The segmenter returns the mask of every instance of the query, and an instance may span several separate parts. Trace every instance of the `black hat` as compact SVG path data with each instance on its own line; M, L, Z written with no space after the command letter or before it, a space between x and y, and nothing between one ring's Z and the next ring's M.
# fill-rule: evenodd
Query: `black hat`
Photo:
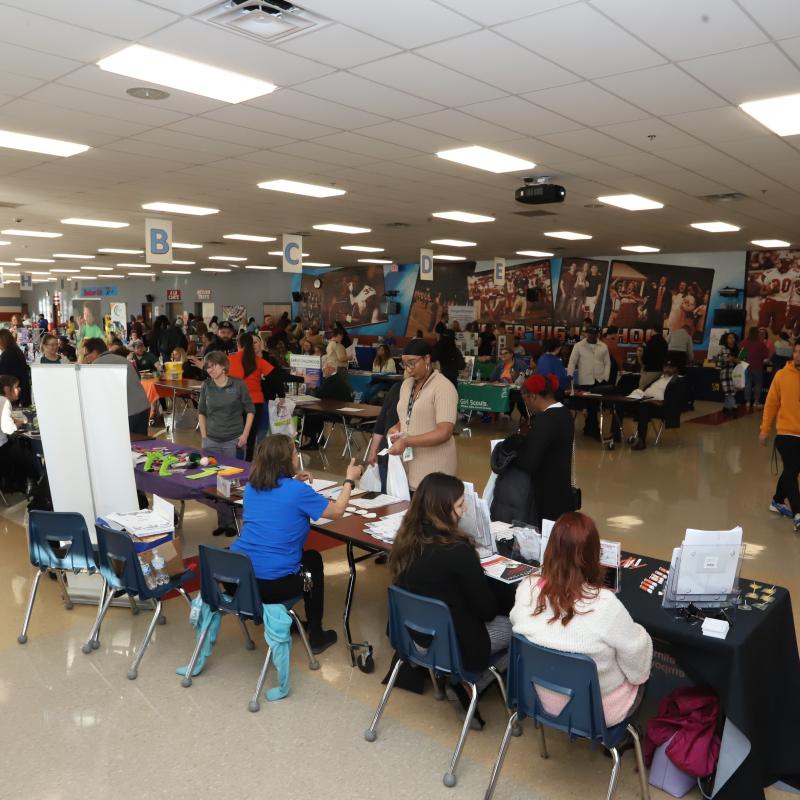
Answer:
M228 329L236 331L233 325L230 321L226 320L219 323L219 329Z
M425 356L431 354L431 348L427 341L423 339L413 339L404 347L403 355L414 356Z

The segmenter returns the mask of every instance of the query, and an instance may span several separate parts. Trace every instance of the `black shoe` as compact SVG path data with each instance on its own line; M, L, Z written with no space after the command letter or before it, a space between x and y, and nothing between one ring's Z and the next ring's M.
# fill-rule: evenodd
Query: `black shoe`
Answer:
M388 559L388 554L384 553L382 553L375 558L375 562L374 563L382 565L387 563Z
M445 685L445 692L446 696L458 714L460 719L464 720L469 707L470 701L469 697L464 687L459 683L454 685L448 682ZM481 730L486 726L477 704L470 723L470 730Z
M239 535L239 531L234 527L225 527L224 530L224 535L229 538L235 537Z
M641 439L637 439L637 441L632 445L631 450L640 451L646 449L646 445L645 441Z
M310 645L313 654L320 654L337 642L338 638L336 631L332 630L328 630L326 631L321 631L310 636Z
M216 528L212 531L212 535L215 536L220 536L225 534L227 530L226 526L221 526Z

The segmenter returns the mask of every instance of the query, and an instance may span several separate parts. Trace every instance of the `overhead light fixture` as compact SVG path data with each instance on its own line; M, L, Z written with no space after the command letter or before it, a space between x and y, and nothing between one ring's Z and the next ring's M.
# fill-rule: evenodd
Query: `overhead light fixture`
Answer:
M141 209L160 212L200 216L210 215L219 213L219 209L208 207L197 206L159 201L142 204Z
M190 275L191 273L190 271L176 270L168 270L164 269L166 270L162 270L162 274L177 275Z
M467 261L466 257L446 254L433 254L433 260L454 261Z
M50 276L50 272L44 271L31 271L29 274L36 276L43 276L47 277ZM6 274L12 277L19 277L19 275L12 275L10 272Z
M97 251L101 253L112 254L117 254L140 255L144 253L144 251L139 249L110 248L101 248Z
M800 133L800 94L793 94L742 103L739 108L776 134L780 136L788 136Z
M497 174L532 169L536 167L535 163L498 151L480 146L468 146L464 147L440 151L435 154L440 158L484 170Z
M16 261L20 262L41 263L55 263L55 259L27 257L17 257Z
M257 270L261 270L265 271L270 270L277 270L277 266L261 265L245 265L245 269Z
M553 257L554 254L550 252L535 250L524 250L520 251L515 251L517 255L533 257L537 257L546 258Z
M230 273L232 270L228 268L206 267L199 270L204 272L221 273Z
M379 247L375 247L363 245L347 245L345 246L340 246L340 249L348 251L363 252L372 253L383 252L384 248Z
M191 243L173 242L172 245L173 249L202 249L203 245L201 244Z
M314 267L330 267L332 264L325 262L316 262L306 261L308 262L303 262L303 266Z
M97 62L98 66L105 71L176 89L233 104L238 103L271 93L277 88L274 84L265 81L151 48L138 45L131 45Z
M56 253L52 254L54 258L65 258L83 260L89 260L97 258L95 255L82 254L63 253Z
M114 273L105 273L101 276L97 276L103 279L124 279L125 275Z
M152 265L145 263L120 262L115 265L119 267L139 268L150 269Z
M380 264L389 264L393 263L391 260L375 258L361 258L357 260L359 263Z
M0 231L3 235L18 236L37 238L60 238L63 234L59 232L40 231L10 228L1 230Z
M579 233L571 231L552 231L550 232L545 232L544 235L551 238L556 238L568 240L587 240L592 238L591 235Z
M209 260L224 261L234 261L238 262L245 261L248 259L245 257L231 256L219 255L209 256Z
M60 224L94 227L116 229L129 227L129 223L123 222L104 220L99 220L80 218L66 218L59 221L62 223Z
M16 261L0 261L0 266L9 266L16 267L20 266L18 262Z
M157 273L151 272L129 272L126 274L130 277L134 276L139 277L155 277Z
M777 239L761 239L757 240L752 240L750 244L765 248L786 248L790 247L790 242Z
M226 239L256 242L269 242L276 241L276 237L236 233L224 235L222 238Z
M495 221L495 217L468 212L460 211L445 211L443 212L435 212L431 215L437 218L468 223L476 223L491 222Z
M92 149L87 145L4 130L0 130L0 147L63 157L69 157Z
M629 246L621 246L620 250L623 250L638 253L655 253L660 252L660 248L642 245L631 245Z
M713 221L709 222L705 222L691 223L691 227L711 233L734 232L739 231L740 227L727 223L719 221Z
M477 242L455 239L438 239L434 240L430 240L430 244L435 244L443 246L458 247L469 247L476 246Z
M330 223L315 225L312 227L317 230L347 234L353 234L370 233L372 229L368 228Z
M101 271L113 271L113 267L101 266L88 265L80 267L82 270Z
M172 264L175 265L193 265L197 263L195 261L181 260L179 260L173 259Z
M69 274L78 273L80 270L76 268L54 268L49 271L52 273L58 273Z
M97 280L97 276L89 275L75 275L71 277L74 280Z
M627 210L632 211L651 210L664 208L664 204L635 194L622 194L620 195L600 196L596 199L602 203L615 206Z
M344 195L347 191L327 186L318 185L289 180L278 180L266 181L257 184L257 188L318 198L324 198Z
M280 251L269 251L268 254L270 255L277 256L281 256L283 255L283 251L278 250ZM305 258L309 256L311 254L307 253L301 253L301 257Z
M12 244L12 242L5 240L0 240L0 246L7 246Z

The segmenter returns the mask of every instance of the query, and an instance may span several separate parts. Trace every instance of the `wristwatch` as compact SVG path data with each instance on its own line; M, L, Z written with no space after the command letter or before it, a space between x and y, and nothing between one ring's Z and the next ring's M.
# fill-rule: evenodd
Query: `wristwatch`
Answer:
M351 488L351 489L355 489L356 487L354 480L350 479L346 479L343 481L343 485L346 484L350 484Z

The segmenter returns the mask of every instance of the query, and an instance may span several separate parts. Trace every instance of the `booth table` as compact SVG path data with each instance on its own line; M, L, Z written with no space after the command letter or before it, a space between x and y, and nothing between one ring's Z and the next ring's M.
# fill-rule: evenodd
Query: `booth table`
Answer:
M465 413L476 412L491 413L489 412L509 413L510 407L510 392L513 387L509 384L474 382L465 382L459 381L458 385L459 405L459 412Z
M172 412L173 418L175 413L175 402L177 396L188 396L194 393L199 393L203 382L189 379L171 380L157 378L151 379L141 379L141 384L147 396L151 409L151 417L153 413L152 409L160 398L172 398ZM174 442L174 424L170 424L170 434Z
M327 418L337 419L341 422L345 432L345 450L352 458L352 436L355 429L352 423L356 419L360 424L374 423L381 411L380 406L352 402L339 401L330 399L318 399L314 398L297 403L294 409L295 414L300 413L302 417L300 424L299 436L302 438L306 414L322 414ZM351 409L345 412L341 409Z

